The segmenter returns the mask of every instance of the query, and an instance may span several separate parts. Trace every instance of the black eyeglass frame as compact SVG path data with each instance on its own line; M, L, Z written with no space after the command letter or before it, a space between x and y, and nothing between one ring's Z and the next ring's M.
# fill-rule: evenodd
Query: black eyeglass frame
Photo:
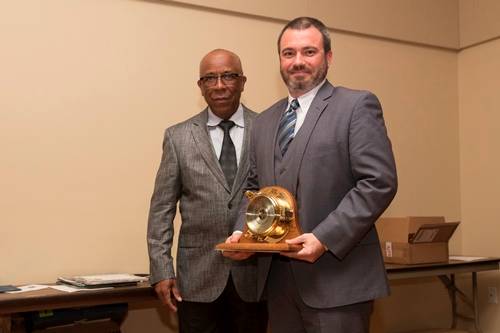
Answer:
M200 82L204 85L209 87L211 86L215 86L220 78L221 82L225 84L226 85L231 85L235 84L238 79L242 77L244 77L244 75L240 73L230 72L224 72L226 73L214 74L208 74L199 78L199 82Z

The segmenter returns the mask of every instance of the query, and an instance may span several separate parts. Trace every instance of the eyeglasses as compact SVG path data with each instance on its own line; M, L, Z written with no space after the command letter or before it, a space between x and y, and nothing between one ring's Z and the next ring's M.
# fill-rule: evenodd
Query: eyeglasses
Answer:
M204 85L208 87L214 86L217 84L219 77L224 85L232 85L236 83L237 79L243 76L242 74L228 72L230 73L215 74L211 74L204 76L199 79Z

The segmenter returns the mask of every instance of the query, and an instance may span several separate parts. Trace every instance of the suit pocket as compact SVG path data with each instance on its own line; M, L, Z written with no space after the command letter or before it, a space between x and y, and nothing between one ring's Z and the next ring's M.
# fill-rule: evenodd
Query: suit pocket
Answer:
M177 253L177 264L179 268L186 266L195 267L199 264L203 262L203 258L206 254L207 250L199 247L179 247Z
M308 145L307 153L307 157L313 159L322 159L334 156L338 156L338 155L346 152L346 146L343 142L335 140L330 141L319 141L312 143Z
M197 249L202 247L202 246L194 244L180 244L179 246L179 250L184 249Z
M311 159L322 159L330 157L336 155L339 151L333 147L329 146L331 147L322 146L321 148L316 148L308 154L308 158Z

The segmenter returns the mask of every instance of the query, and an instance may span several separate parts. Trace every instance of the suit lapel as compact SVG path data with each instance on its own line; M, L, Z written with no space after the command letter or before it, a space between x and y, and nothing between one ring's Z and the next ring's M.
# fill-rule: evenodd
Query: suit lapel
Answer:
M231 198L238 192L234 189L239 189L241 185L246 179L249 163L247 156L250 144L250 140L252 127L252 122L247 108L243 105L244 125L244 135L238 167L233 186L233 188L231 191Z
M294 184L290 184L295 195L297 193L298 175L306 147L317 123L321 115L328 105L329 99L333 93L334 87L327 81L320 89L314 99L307 113L305 120L295 138L294 137L293 159L290 164L289 171L291 176L287 178L292 180Z
M232 191L231 190L228 185L222 170L218 161L207 129L208 113L207 108L198 115L199 116L194 118L192 123L191 132L197 147L204 160L208 167L214 175L217 180L221 183L228 192Z

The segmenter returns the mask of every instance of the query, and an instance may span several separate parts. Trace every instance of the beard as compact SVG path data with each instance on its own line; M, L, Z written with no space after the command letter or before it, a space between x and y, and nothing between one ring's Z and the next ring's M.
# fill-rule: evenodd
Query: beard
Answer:
M296 65L291 68L287 70L280 68L281 75L283 80L287 86L290 91L308 92L324 80L327 74L328 69L328 65L326 59L321 65L315 72L312 68L308 67L305 65ZM296 73L304 73L301 75L297 75L291 76Z

